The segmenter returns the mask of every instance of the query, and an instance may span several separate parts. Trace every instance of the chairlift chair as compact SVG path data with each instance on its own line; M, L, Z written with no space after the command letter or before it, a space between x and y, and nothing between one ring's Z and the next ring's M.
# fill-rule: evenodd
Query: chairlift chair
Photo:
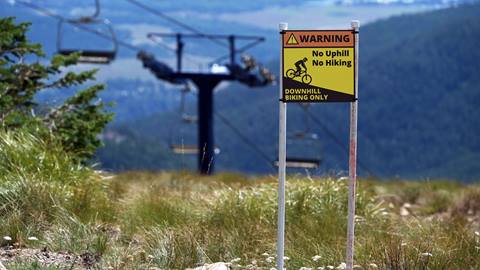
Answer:
M319 153L321 148L319 138L317 134L311 131L308 119L308 114L304 112L304 128L300 130L297 130L287 135L287 149L286 166L287 168L310 169L316 169L320 166L321 162ZM303 106L305 110L308 110L310 105L309 103L305 103L300 105ZM311 153L307 154L306 152L310 152L313 151L318 154L312 155ZM274 165L278 166L278 160L276 160ZM293 155L289 154L293 152Z
M298 158L293 157L287 157L286 160L286 167L290 168L311 169L315 169L319 167L321 162L319 159ZM275 166L278 166L278 161L279 160L275 161Z
M286 146L289 151L287 151L286 164L285 164L287 168L308 169L317 169L321 163L321 159L319 154L314 155L310 154L305 154L306 150L302 151L294 148L296 147L291 145L293 144L289 142L290 147ZM320 147L312 147L310 144L308 148L313 151L318 151L317 153L321 152ZM278 167L278 159L273 163ZM288 152L295 152L294 156ZM315 146L319 146L319 143L315 143L314 142Z
M169 146L172 153L179 155L198 155L201 150L199 148L197 143L192 143L192 138L188 138L189 134L185 131L188 127L198 123L198 117L195 115L187 113L185 104L186 102L186 95L191 92L191 90L188 84L185 84L181 91L180 106L180 121L172 130L170 135L170 139ZM220 149L215 146L214 151L215 155L220 153ZM184 143L184 140L190 141L188 143ZM195 132L190 132L191 135ZM176 134L174 137L174 132Z
M173 154L184 155L194 155L199 153L198 145L195 143L195 139L190 137L194 133L193 129L191 132L187 132L185 125L186 125L184 121L181 121L171 129L169 137L169 148Z
M100 5L99 0L95 0L96 8L94 13L89 16L84 16L75 19L59 20L57 27L57 53L64 55L68 55L72 53L80 53L78 61L79 63L108 64L115 59L118 49L118 43L113 28L108 20L102 20L98 18L100 11ZM102 25L106 28L108 37L109 36L113 46L109 49L91 49L71 48L67 48L63 43L63 35L64 29L63 29L65 22L74 25L83 25L87 26L92 25Z
M197 123L198 122L198 118L197 115L189 114L186 111L185 105L186 101L186 95L191 92L191 90L190 86L186 83L182 89L181 91L180 106L180 112L182 121L186 123L193 124Z
M171 144L170 147L171 151L175 154L182 155L198 155L199 151L200 152L197 144L193 145L187 145ZM220 149L217 147L214 148L214 153L217 154L221 153L220 152Z
M171 144L170 147L171 151L175 154L184 155L190 155L188 154L194 155L198 154L198 146L196 145L185 145Z
M287 139L298 140L318 140L318 134L315 134L317 133L311 131L310 123L307 111L308 111L311 105L310 103L299 103L300 106L305 110L303 113L304 119L303 124L304 122L303 129L297 130L288 134L287 135Z
M198 122L198 117L195 115L183 114L182 116L182 120L183 122L193 124Z

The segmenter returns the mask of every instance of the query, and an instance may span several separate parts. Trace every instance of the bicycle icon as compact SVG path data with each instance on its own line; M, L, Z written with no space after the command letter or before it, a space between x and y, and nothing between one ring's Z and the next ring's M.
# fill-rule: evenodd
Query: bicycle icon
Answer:
M291 79L293 79L297 77L301 77L301 81L306 84L310 84L312 80L312 78L307 72L307 68L306 63L308 60L305 56L304 58L299 60L294 63L296 69L288 69L286 73L286 76Z
M301 81L306 84L310 84L312 80L312 76L307 73L306 70L297 71L293 69L288 69L286 73L286 76L291 79L298 78L296 77L301 77Z

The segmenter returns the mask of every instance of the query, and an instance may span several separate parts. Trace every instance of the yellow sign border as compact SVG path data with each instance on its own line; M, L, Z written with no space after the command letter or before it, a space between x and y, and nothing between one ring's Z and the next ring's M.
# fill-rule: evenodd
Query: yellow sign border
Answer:
M356 34L359 34L355 30L349 29L343 29L339 30L284 30L280 32L282 40L282 46L281 63L282 67L281 68L282 72L281 76L282 82L282 96L281 101L288 103L308 103L339 102L353 102L357 100L356 95L357 81L356 83L355 76L357 71L356 68L356 55L357 53L355 45L356 43ZM353 59L352 57L353 74L352 78L353 82L353 92L351 95L335 91L334 89L323 89L319 87L314 87L324 91L328 91L341 94L340 96L335 97L331 99L323 100L316 99L298 100L286 100L285 97L286 88L285 85L285 69L284 65L285 53L285 49L295 49L297 48L341 48L346 48L353 49ZM285 37L286 35L300 32L314 32L312 33L339 32L347 33L351 34L352 39L349 46L301 46L301 44L295 45L290 45L286 44Z

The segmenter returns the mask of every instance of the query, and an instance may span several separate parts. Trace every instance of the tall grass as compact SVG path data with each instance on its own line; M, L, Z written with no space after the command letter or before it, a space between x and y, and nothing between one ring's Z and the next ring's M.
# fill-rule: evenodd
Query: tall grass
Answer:
M211 178L200 178L190 175L163 174L159 175L138 172L119 176L118 181L131 184L129 179L137 179L136 183L142 183L145 177L149 188L140 192L140 196L127 203L134 211L128 211L130 218L136 214L147 221L136 223L137 232L132 234L139 237L138 248L153 257L147 264L169 269L179 269L219 261L235 261L238 268L270 268L275 266L276 217L277 187L274 177L251 180L240 178L236 181L221 182L222 176ZM364 269L474 269L480 265L480 240L469 225L475 224L464 219L456 218L454 212L466 213L477 207L475 194L470 187L444 182L401 182L397 184L374 182L360 183L357 199L357 216L356 263ZM345 181L327 178L310 180L290 177L287 184L286 241L287 268L297 269L303 267L311 268L340 266L344 259L346 235L347 185ZM410 203L409 216L400 215L400 209ZM169 216L155 221L154 214L158 217ZM137 210L142 208L151 214ZM408 194L413 189L416 195Z
M89 168L77 164L55 144L39 140L27 133L0 133L0 236L7 235L15 238L10 243L0 240L0 246L17 242L18 246L44 247L51 251L68 251L82 258L93 258L88 266L100 269L182 269L219 261L230 262L233 269L268 269L275 267L277 207L277 188L276 177L271 176L250 178L234 174L221 174L211 177L202 177L186 172L161 173L145 172L128 172L108 179ZM480 269L480 188L447 182L384 182L360 180L357 201L355 260L358 269ZM307 179L299 177L289 177L287 182L286 203L286 266L290 269L311 268L322 269L341 268L345 252L347 200L348 187L346 181L330 178ZM10 265L15 269L48 269L31 261ZM29 241L28 236L37 236L38 241Z
M107 191L101 176L91 169L76 163L55 143L42 140L27 132L0 132L0 235L12 237L14 242L20 245L26 245L28 237L34 236L40 239L54 225L66 219L73 218L88 222L100 217L106 219L113 217L113 209L109 204Z

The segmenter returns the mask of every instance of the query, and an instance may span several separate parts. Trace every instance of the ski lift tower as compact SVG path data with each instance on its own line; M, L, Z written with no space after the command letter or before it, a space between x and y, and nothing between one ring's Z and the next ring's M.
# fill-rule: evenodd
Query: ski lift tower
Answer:
M264 41L264 37L252 36L226 35L189 34L175 33L149 33L148 37L153 40L157 37L164 38L172 38L176 39L176 70L171 69L163 63L157 61L148 63L143 58L144 67L148 68L160 79L176 84L185 84L188 80L192 82L197 86L198 90L198 169L200 174L212 174L214 170L214 154L215 156L213 107L214 103L214 89L221 81L238 81L251 87L260 87L268 85L274 82L275 78L266 68L257 67L253 60L249 61L243 67L236 62L237 54L242 52ZM182 60L185 38L192 39L208 39L216 41L227 41L229 51L229 55L216 59L221 60L228 57L230 62L226 66L229 72L225 73L197 72L186 72L182 70ZM238 40L247 40L247 44L237 49L234 43Z

